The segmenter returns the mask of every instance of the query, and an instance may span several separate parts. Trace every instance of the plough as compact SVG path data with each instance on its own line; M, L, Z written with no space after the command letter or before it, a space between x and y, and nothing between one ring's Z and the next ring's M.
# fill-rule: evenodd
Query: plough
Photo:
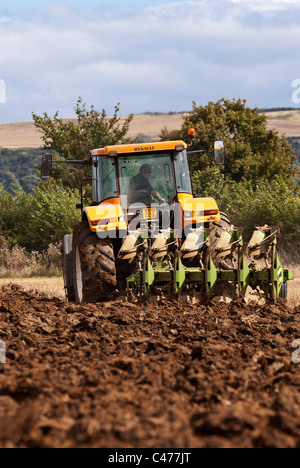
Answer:
M137 232L131 237L131 245L124 243L119 253L119 258L127 261L136 262L135 272L127 278L127 291L133 291L138 295L148 295L152 293L162 293L177 294L199 292L208 298L213 298L220 295L218 291L226 290L225 284L230 284L231 298L245 297L249 289L262 293L270 300L277 301L278 298L286 298L287 294L286 281L293 279L293 272L282 267L277 249L278 228L269 226L257 227L246 248L244 248L241 230L231 226L223 231L213 252L210 247L210 229L202 228L190 233L182 244L174 236L170 231L162 232L149 247L148 240Z

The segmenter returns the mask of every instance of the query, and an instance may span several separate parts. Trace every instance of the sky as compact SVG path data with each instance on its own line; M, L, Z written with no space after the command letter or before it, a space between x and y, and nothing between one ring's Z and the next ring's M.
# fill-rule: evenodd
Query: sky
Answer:
M41 115L45 112L52 117L58 110L61 117L72 117L79 95L89 108L92 104L99 112L104 108L110 116L119 102L121 114L152 112L178 112L191 110L194 102L199 106L224 98L232 99L243 98L251 108L300 107L300 0L201 0L197 1L143 0L72 0L57 2L49 0L0 0L0 123L32 120L32 112Z

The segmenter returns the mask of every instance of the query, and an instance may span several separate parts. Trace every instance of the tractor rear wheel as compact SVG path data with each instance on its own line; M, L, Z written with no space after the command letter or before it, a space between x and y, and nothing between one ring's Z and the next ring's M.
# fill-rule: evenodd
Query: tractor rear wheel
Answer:
M73 273L75 298L77 303L86 302L91 303L100 302L107 298L111 293L115 292L117 284L115 260L113 245L111 239L100 239L96 233L91 232L89 225L87 221L83 221L75 226L73 233Z

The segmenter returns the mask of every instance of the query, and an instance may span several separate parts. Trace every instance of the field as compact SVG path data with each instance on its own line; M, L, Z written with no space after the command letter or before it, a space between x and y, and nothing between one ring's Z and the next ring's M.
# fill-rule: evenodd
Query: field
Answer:
M0 280L0 336L6 346L6 364L0 364L0 447L63 447L136 448L267 447L300 448L300 386L299 364L292 362L292 342L300 338L300 298L297 294L299 279L291 286L288 306L283 302L261 306L247 304L239 300L229 304L208 302L195 305L180 304L174 299L157 303L139 302L111 302L79 306L63 302L62 279L33 279L29 280Z
M296 277L289 284L288 300L272 304L245 303L242 299L227 304L204 301L194 304L180 303L175 297L155 302L143 300L129 302L113 301L88 305L77 305L65 302L62 278L0 279L0 448L71 448L75 447L122 448L257 448L300 448L300 353L293 345L300 337L300 265L289 265ZM4 147L42 146L32 122L25 123L0 125L0 144ZM130 131L130 137L142 133L156 140L162 128L175 129L181 126L181 115L144 116L136 116ZM268 113L269 126L288 136L299 136L300 111ZM3 343L6 351L3 363Z
M29 122L22 122L6 124L0 124L0 147L11 148L13 149L27 147L34 148L38 148L43 146L40 133L36 129L33 120ZM144 114L140 115L136 115L131 123L128 135L131 139L141 133L146 135L155 141L159 139L159 135L162 129L167 126L168 130L180 129L182 124L182 114L170 115L151 115ZM122 124L126 117L121 117L120 123Z
M276 129L280 135L284 134L287 138L290 137L296 137L300 135L300 110L293 111L281 111L269 112L266 114L268 119L268 127Z
M35 128L33 121L21 122L5 124L0 124L0 147L15 149L27 147L34 148L38 148L43 146L40 133ZM155 142L159 137L161 131L165 126L170 131L180 129L182 124L183 114L177 114L169 115L163 114L155 115L145 114L135 115L129 130L128 136L133 138L140 134L144 134ZM296 137L300 135L300 109L293 111L279 111L267 113L268 123L268 127L277 130L281 136L284 133L286 137ZM121 124L125 119L125 117L121 117Z

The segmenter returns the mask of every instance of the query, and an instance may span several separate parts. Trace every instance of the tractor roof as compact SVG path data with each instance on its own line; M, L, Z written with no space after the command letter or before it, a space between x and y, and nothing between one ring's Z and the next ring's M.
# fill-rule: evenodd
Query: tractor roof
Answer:
M119 145L109 146L103 147L105 148L94 149L91 153L92 156L103 155L107 155L113 157L124 154L131 153L135 153L167 151L174 150L181 151L187 147L186 143L180 140L176 141L159 142L151 143L142 143Z

